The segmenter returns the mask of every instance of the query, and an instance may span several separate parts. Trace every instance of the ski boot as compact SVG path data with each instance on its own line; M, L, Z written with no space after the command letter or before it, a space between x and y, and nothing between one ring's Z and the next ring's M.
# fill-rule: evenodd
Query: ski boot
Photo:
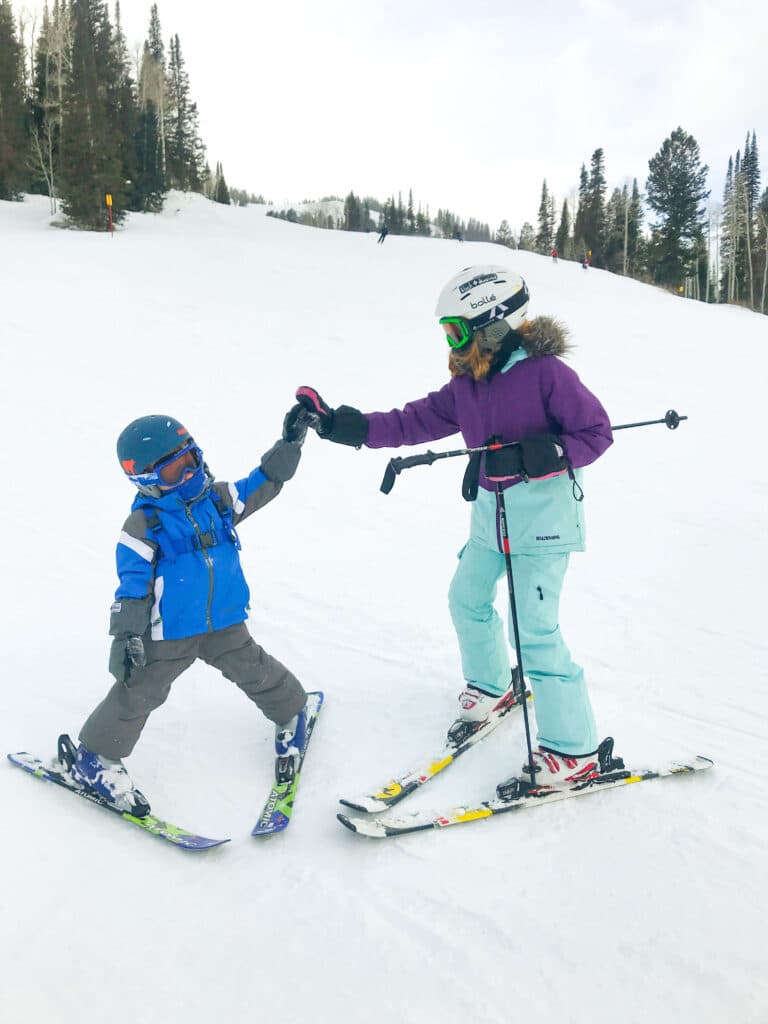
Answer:
M538 746L533 752L533 776L528 762L523 765L520 776L509 779L497 785L497 796L503 800L512 800L533 788L559 789L578 788L605 780L609 777L614 778L624 767L623 759L613 756L613 737L606 737L595 752L584 755L569 755Z
M58 759L75 782L102 798L119 810L140 818L149 814L150 806L143 794L136 788L120 759L112 760L87 749L82 743L76 748L68 735L64 734L59 738L58 751Z
M276 725L275 731L276 775L276 782L281 783L292 782L296 773L306 741L306 727L307 721L306 708L302 708L290 721L282 725Z
M470 684L466 686L459 696L459 717L450 727L447 734L448 742L457 747L464 743L468 737L472 735L487 718L489 713L504 703L517 703L523 695L524 687L517 665L513 670L509 689L502 695L488 693Z

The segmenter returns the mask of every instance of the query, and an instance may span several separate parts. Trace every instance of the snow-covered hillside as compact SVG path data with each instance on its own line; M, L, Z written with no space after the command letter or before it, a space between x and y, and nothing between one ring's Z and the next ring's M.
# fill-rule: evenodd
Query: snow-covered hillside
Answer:
M768 748L766 607L768 471L763 450L768 319L739 309L701 305L599 271L485 244L351 234L306 228L265 217L264 207L230 208L175 195L162 216L133 216L116 237L53 230L46 199L0 205L0 282L3 591L1 626L0 749L53 755L59 732L74 734L109 685L107 619L114 586L113 546L133 496L114 458L115 436L141 413L170 412L190 427L220 480L244 476L277 437L297 384L314 384L330 403L386 410L443 384L448 354L432 310L447 276L473 262L505 262L524 274L532 293L532 314L553 313L570 326L576 346L571 363L618 423L661 417L670 406L690 417L674 434L659 426L625 432L585 477L589 551L573 558L562 607L563 634L587 672L600 728L631 763L684 753L706 753L717 765L704 775L654 783L456 829L379 844L354 837L336 822L337 801L438 747L462 683L445 594L469 523L458 460L410 471L386 498L378 489L389 453L345 449L308 437L299 473L276 501L242 526L243 559L254 599L250 628L259 641L326 697L289 832L261 843L248 836L272 775L272 728L234 686L200 663L179 679L167 704L153 715L128 766L158 814L233 843L206 854L185 854L7 766L0 771L0 1021L40 1024L56 1019L121 1024L288 1021L459 1024L528 1020L594 1024L765 1024L768 1018L765 922L768 911ZM523 762L524 738L520 721L505 726L402 809L481 799Z

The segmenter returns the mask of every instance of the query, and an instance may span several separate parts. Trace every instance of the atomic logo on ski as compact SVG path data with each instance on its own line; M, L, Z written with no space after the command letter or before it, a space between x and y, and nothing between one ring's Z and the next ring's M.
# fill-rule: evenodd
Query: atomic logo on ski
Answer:
M290 824L294 801L298 787L301 769L305 758L310 739L323 703L324 696L322 692L318 691L307 694L307 720L305 741L295 768L295 774L289 781L275 782L261 812L257 822L252 831L252 836L272 835L282 831Z

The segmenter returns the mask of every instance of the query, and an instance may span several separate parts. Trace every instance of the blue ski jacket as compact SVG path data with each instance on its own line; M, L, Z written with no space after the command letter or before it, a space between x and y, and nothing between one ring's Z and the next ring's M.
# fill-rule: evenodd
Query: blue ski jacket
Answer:
M138 494L120 535L116 555L119 583L112 608L110 632L111 636L143 635L149 628L152 640L173 640L218 630L237 624L247 619L250 594L239 559L240 544L235 527L239 522L274 498L283 485L271 480L258 468L236 483L212 483L198 499L186 502L171 492L157 499Z

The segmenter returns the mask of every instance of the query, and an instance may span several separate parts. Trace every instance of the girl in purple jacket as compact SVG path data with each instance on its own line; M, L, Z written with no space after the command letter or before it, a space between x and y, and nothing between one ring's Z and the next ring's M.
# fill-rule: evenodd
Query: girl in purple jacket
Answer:
M534 765L538 784L557 785L594 778L598 773L598 736L582 667L574 662L559 629L559 597L571 552L585 549L580 469L594 461L613 443L609 419L600 402L561 359L568 349L566 329L549 317L526 318L529 296L524 280L515 273L499 266L473 266L452 277L439 296L436 312L448 344L451 379L442 388L390 412L363 413L349 406L329 407L312 388L299 388L297 405L287 419L308 408L315 416L318 436L342 444L380 448L422 444L461 432L468 447L484 446L492 437L517 446L486 454L471 515L470 534L449 590L449 604L460 647L465 687L459 698L460 720L481 722L511 687L513 677L503 625L493 605L498 582L505 574L494 491L499 481L504 490L524 669L533 689L537 731ZM526 764L523 777L531 778Z

